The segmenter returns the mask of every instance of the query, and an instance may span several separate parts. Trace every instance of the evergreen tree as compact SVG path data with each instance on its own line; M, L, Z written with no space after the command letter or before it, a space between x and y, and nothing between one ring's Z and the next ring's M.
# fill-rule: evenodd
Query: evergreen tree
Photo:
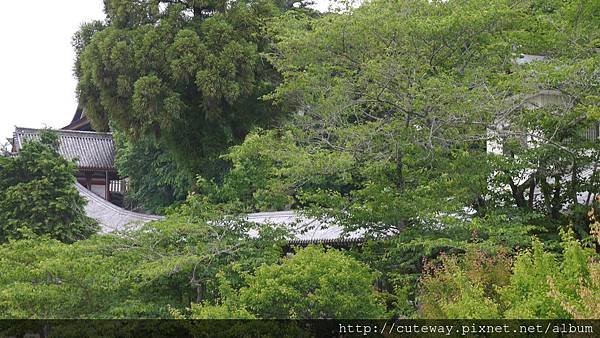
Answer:
M193 0L169 1L151 1L109 0L105 2L106 22L85 24L75 36L74 43L78 57L75 66L75 73L79 80L78 91L80 101L97 130L108 130L109 126L124 133L132 141L147 137L160 141L173 154L176 161L192 174L202 173L212 176L219 175L218 156L223 149L240 141L255 124L266 126L275 121L281 110L259 99L274 89L278 79L277 74L261 54L269 50L270 42L265 33L265 24L295 3L266 0L257 1Z

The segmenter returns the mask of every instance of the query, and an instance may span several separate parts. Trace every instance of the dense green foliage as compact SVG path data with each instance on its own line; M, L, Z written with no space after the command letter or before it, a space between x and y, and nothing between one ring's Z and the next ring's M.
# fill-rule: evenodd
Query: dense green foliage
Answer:
M265 31L265 24L298 1L246 1L198 1L194 0L172 1L135 1L111 0L105 2L106 21L85 24L75 36L74 43L78 56L75 66L75 73L79 79L78 90L80 102L97 130L106 130L110 127L124 134L130 142L143 142L142 148L131 147L127 152L134 152L133 159L123 155L119 168L123 174L140 174L144 167L139 165L135 158L144 154L145 145L156 143L164 156L148 159L151 166L158 167L167 159L176 163L177 169L187 175L201 173L218 178L225 164L217 158L227 147L240 142L254 125L268 126L276 120L281 110L258 98L274 90L279 77L262 55L270 47ZM157 200L149 201L147 196L154 193L156 188L150 176L158 174L154 171L145 173L138 178L139 184L133 185L133 200L149 209L156 209ZM165 190L171 190L171 195L158 200L163 208L173 199L181 200L179 182L165 182ZM159 181L168 181L172 171L159 174Z
M129 208L147 211L156 214L164 214L164 208L177 202L185 199L192 180L186 170L182 170L173 159L169 151L164 148L161 144L151 139L146 138L135 141L129 140L121 133L116 130L113 134L116 150L115 164L121 176L129 178L129 185L125 203Z
M237 292L225 283L221 286L222 302L220 306L204 305L191 306L191 318L256 318L297 319L356 318L360 319L371 318L382 318L385 312L385 307L377 298L373 290L374 275L367 266L340 252L332 249L326 252L316 247L309 247L300 250L290 258L285 258L281 264L265 265L258 268L253 275L247 275L244 281L248 284Z
M46 235L63 242L71 242L86 238L96 232L97 226L93 220L85 216L84 209L85 201L79 194L74 185L76 168L75 164L62 158L56 151L57 141L56 135L49 132L45 132L40 135L40 142L35 141L27 142L23 145L18 157L0 157L0 243L10 240Z
M75 67L81 101L97 128L115 130L118 170L129 177L133 190L128 199L141 209L168 213L169 217L131 232L99 236L68 245L48 238L14 240L0 246L0 313L7 317L139 318L144 317L206 318L600 318L600 267L597 254L600 243L600 142L590 129L600 122L600 2L589 0L429 0L367 1L361 7L319 15L305 8L291 9L295 1L195 1L150 1L106 0L107 21L84 25L74 39L78 56ZM290 209L349 231L360 230L366 238L362 244L342 249L285 246L286 231L273 225L256 225L228 215ZM26 160L2 159L2 165Z
M13 241L0 247L0 312L3 318L147 318L168 317L170 308L184 310L190 303L214 300L216 296L217 273L226 274L233 283L243 278L239 274L250 272L263 263L275 263L281 254L279 242L281 233L270 228L258 229L252 225L233 219L218 226L208 224L204 219L188 216L182 216L151 224L138 231L126 234L97 236L69 245L47 238ZM247 233L251 228L261 232L261 239L251 239ZM235 270L231 265L235 261Z
M563 4L564 8L540 11L535 3L514 5L509 1L450 1L446 3L415 1L374 1L348 14L330 15L318 18L296 12L288 12L268 26L277 50L269 58L283 77L283 82L268 98L295 109L296 113L284 127L251 133L242 145L234 147L223 157L231 162L232 168L221 182L209 182L199 187L216 203L232 202L242 210L276 210L307 207L336 218L349 228L365 226L375 234L440 222L440 215L461 214L469 207L479 216L505 214L510 220L523 219L546 227L575 222L580 235L586 232L585 209L578 206L577 194L587 192L587 201L599 187L597 165L600 152L598 142L583 138L584 132L598 121L598 55L595 51L597 32L593 28L597 8L588 2L575 17L563 14L572 12L574 4ZM558 102L531 110L532 101L540 90L560 90ZM521 53L545 53L549 61L520 65L514 62ZM488 140L503 144L505 155L497 156L485 152ZM545 44L531 46L526 43L552 34ZM565 33L587 36L573 42ZM549 25L548 20L559 20L561 29ZM524 138L530 140L527 148L520 147ZM573 48L582 52L573 57ZM565 43L576 44L567 49Z
M532 233L547 242L549 249L559 250L559 228L572 223L577 237L589 244L589 222L585 216L592 198L600 189L600 141L584 137L587 130L598 123L600 65L598 19L600 7L592 1L541 2L535 1L374 1L350 12L316 17L290 11L274 20L268 28L276 47L268 57L284 80L268 98L281 105L293 107L295 112L281 128L255 131L223 156L233 165L222 181L200 180L199 190L211 203L228 204L241 211L303 209L311 216L335 222L349 230L362 229L372 236L395 234L389 241L370 244L357 256L383 273L391 294L389 300L399 315L412 315L418 302L415 292L423 257L461 253L473 245L492 254L506 246L512 250L530 246ZM544 54L545 61L520 63L521 54ZM486 150L496 143L502 150L494 154Z
M422 277L420 296L423 302L420 315L426 318L460 318L479 319L502 318L512 319L559 318L597 318L599 314L596 301L600 292L599 276L600 264L594 257L594 253L572 237L573 233L564 233L562 257L558 260L555 255L544 250L541 241L534 241L533 248L517 255L513 264L504 256L493 258L480 251L471 251L462 259L455 257L443 257L441 267L434 267Z

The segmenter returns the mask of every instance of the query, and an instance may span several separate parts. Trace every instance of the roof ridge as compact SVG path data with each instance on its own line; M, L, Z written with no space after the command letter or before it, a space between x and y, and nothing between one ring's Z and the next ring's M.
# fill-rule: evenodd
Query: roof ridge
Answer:
M262 212L252 213L245 215L248 217L259 217L278 216L285 216L283 215L290 216L296 216L298 215L297 210L286 210L282 211L274 211Z
M112 136L112 132L108 132L86 131L74 130L54 129L36 128L20 127L16 126L15 129L15 133L19 130L28 131L32 131L37 132L43 130L49 130L58 133L66 133L95 135L108 136Z
M96 139L94 140L101 139L112 140L112 137L108 137L112 135L99 135L95 136L93 135L74 136L70 135L62 135L62 137L70 137L80 139ZM103 137L97 137L97 136L101 136Z
M68 160L78 159L77 164L80 170L92 169L103 170L114 170L115 145L112 133L102 133L86 131L74 131L56 130L56 135L60 143L59 147L56 151ZM39 140L42 130L31 128L22 128L16 127L14 134L15 149L19 151L25 143L34 140Z

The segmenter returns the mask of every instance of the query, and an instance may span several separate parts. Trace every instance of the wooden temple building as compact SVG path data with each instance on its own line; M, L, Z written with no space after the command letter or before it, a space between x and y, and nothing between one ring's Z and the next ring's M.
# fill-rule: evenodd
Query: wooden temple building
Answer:
M78 183L102 198L115 204L121 206L123 202L123 197L126 187L126 182L120 178L114 164L115 156L115 149L112 134L94 131L83 109L78 108L70 124L61 129L55 131L59 139L58 153L64 157L77 163L78 169L76 176ZM17 154L25 142L39 139L40 129L22 128L16 127L12 141L12 152Z
M62 128L62 130L69 130L90 131L94 131L91 125L90 121L85 114L85 112L82 107L78 107L70 124Z
M90 217L97 220L101 227L101 232L105 233L127 229L132 229L144 223L161 219L162 216L137 213L122 208L123 198L126 191L126 180L120 178L114 164L115 154L115 147L111 133L96 132L85 115L85 111L78 108L70 124L59 130L55 131L59 139L58 153L64 157L77 163L78 169L76 176L77 182L76 187L79 192L87 201L85 208L86 214ZM307 245L313 243L318 243L340 247L359 244L363 241L364 232L359 230L347 233L339 225L323 223L319 220L307 218L292 211L258 213L246 215L247 221L287 227L290 231L288 241L290 245ZM39 140L41 129L23 128L16 127L11 141L13 154L17 155L25 143L32 140ZM250 233L251 236L257 236L257 233Z

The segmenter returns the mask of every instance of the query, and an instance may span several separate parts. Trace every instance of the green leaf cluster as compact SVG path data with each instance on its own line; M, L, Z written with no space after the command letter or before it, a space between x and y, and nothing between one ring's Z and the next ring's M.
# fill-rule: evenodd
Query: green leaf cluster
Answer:
M242 139L254 124L265 124L278 114L269 104L259 101L259 97L274 89L276 74L260 54L269 48L264 29L266 23L286 8L273 1L134 1L112 0L105 2L106 22L85 24L73 39L77 53L76 70L80 103L97 130L106 130L110 127L123 133L130 142L145 138L159 140L182 169L194 174L218 175L219 168L210 165L210 161L218 161L219 152Z
M0 246L0 312L4 318L169 318L173 309L182 311L192 303L213 302L219 297L217 275L226 276L232 285L239 287L243 281L242 274L249 273L261 265L276 262L281 254L282 231L271 228L262 229L256 225L234 219L220 220L220 224L205 219L189 217L170 217L163 221L147 224L137 231L97 236L71 244L65 244L46 237L13 241ZM251 235L254 231L260 234L258 238Z
M572 318L575 314L580 318L593 318L598 314L591 308L582 306L589 303L587 297L598 291L596 271L599 267L593 251L584 247L575 239L572 230L563 234L562 255L558 257L554 254L544 250L543 245L539 240L534 240L532 248L519 253L512 264L508 256L492 256L482 251L470 251L464 256L442 257L440 266L432 265L421 279L420 298L422 302L421 315L426 318L469 318L478 319L505 318L509 319ZM588 290L587 295L580 290Z
M376 275L365 265L340 251L333 249L325 250L314 245L297 251L290 257L284 258L280 264L263 265L250 274L245 276L245 286L236 291L225 282L221 289L223 297L219 306L196 304L191 307L191 318L253 318L286 319L381 318L385 315L385 307L373 289L373 285Z
M97 228L96 222L85 215L84 208L86 202L79 194L75 187L75 179L76 167L74 163L63 158L57 153L58 140L56 135L49 131L44 131L40 136L40 141L30 141L25 143L20 150L19 155L14 157L0 157L0 243L10 240L46 235L63 242L72 242L86 238L96 232Z

